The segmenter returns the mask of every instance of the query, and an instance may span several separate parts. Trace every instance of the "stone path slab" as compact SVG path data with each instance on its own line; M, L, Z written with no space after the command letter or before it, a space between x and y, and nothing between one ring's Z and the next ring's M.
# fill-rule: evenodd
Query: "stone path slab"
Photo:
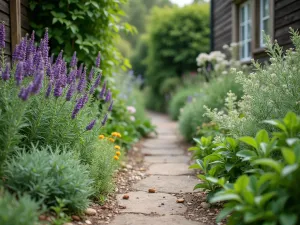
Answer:
M153 143L149 142L145 142L144 144L143 142L143 146L144 148L157 149L173 149L171 148L175 149L178 148L178 145L174 144L171 144L163 142Z
M133 186L134 189L147 192L149 188L155 188L157 192L170 193L186 193L193 192L193 187L200 182L200 181L193 176L185 175L183 176L150 176L145 179L140 181Z
M112 225L163 225L205 225L203 224L198 222L187 220L182 216L174 215L169 215L157 217L153 216L148 216L137 214L123 214L119 216L113 221Z
M191 160L190 159L188 156L182 155L172 156L168 155L156 155L152 156L145 156L144 158L144 162L149 163L187 163Z
M120 212L123 213L133 213L152 214L154 213L160 215L164 215L183 214L186 210L186 206L180 203L176 203L176 197L172 195L164 193L149 193L141 191L136 192L132 192L128 193L130 199L126 200L122 199L123 195L117 195L118 204L127 207Z
M143 154L148 156L155 155L170 155L168 156L183 155L184 153L184 151L183 150L175 149L167 149L169 150L163 149L143 149L142 152Z
M184 163L170 163L166 164L154 164L149 167L148 174L155 175L180 175L193 174L193 171L189 169L188 170L188 165Z

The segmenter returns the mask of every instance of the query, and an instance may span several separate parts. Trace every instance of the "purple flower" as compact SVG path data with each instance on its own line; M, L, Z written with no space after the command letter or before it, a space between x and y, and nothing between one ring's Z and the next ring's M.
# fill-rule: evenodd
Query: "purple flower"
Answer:
M71 66L72 68L76 66L77 63L76 50L73 54L70 64L70 68Z
M41 70L39 70L35 76L33 82L31 90L31 93L36 94L38 94L43 85L44 72Z
M56 60L55 64L61 63L63 56L63 51L61 50Z
M45 95L47 99L50 95L52 90L52 82L50 81L48 85L48 87Z
M74 81L76 77L75 78L77 70L76 69L72 69L74 70L71 70L67 78L67 84L70 84L74 82L72 81Z
M105 102L109 102L111 98L111 93L108 89L105 99Z
M27 88L25 88L23 87L20 92L18 96L24 101L26 101L28 99L29 95L32 91L33 84L31 82Z
M101 123L103 127L105 125L108 117L108 114L106 114L103 119Z
M109 112L111 112L113 107L113 102L112 100L108 109Z
M96 65L95 63L96 67L98 67L99 69L100 65L101 57L100 56L100 52L98 52L98 55L96 59Z
M77 90L79 93L83 92L86 87L86 68L85 66L83 73L81 75L80 79L78 83Z
M50 59L49 58L49 62L52 66L54 59L54 54L52 52Z
M94 68L93 66L89 74L88 80L91 81L93 79L94 73Z
M96 87L97 88L99 86L101 79L102 74L99 74L95 81L95 82L91 88L90 90L90 94L93 94Z
M100 90L99 98L102 99L103 98L106 91L106 80L103 85L101 92Z
M60 80L56 80L55 86L54 89L54 96L56 97L60 97L62 94L63 89L62 89Z
M94 120L90 122L90 123L86 128L87 131L92 130L95 125L96 121L95 118Z
M2 73L2 79L5 81L9 80L10 76L10 68L8 64L7 63L5 69Z
M25 62L24 67L24 76L28 76L33 75L34 71L33 59L33 55L31 53Z
M70 101L74 93L75 88L75 84L73 81L70 85L70 86L66 95L66 101Z
M21 57L21 42L19 45L18 43L15 47L15 49L12 55L12 58L14 62L20 59Z
M16 68L15 77L17 85L19 86L22 82L24 74L24 63L21 61L19 61Z
M48 62L49 49L48 45L49 41L48 32L48 27L47 29L46 27L44 36L41 48L42 54L45 64L46 67L48 67L49 60Z
M5 48L5 27L4 23L1 23L0 26L0 48Z
M80 78L82 74L83 67L83 63L81 63L79 69L77 71L76 78Z
M81 97L78 101L77 99L77 102L73 110L72 114L71 118L72 116L72 119L75 119L76 116L80 110L81 109L83 108L85 99L84 98L83 96L82 99Z

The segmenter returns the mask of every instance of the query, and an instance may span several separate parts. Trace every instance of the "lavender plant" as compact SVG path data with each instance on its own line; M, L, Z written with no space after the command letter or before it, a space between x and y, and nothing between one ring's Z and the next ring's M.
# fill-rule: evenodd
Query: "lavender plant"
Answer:
M53 55L49 58L49 41L47 28L43 38L37 45L35 41L34 31L29 38L29 36L24 37L14 50L12 57L12 63L10 66L6 61L3 50L5 46L4 38L5 36L4 24L2 23L0 27L0 48L1 56L0 73L1 77L0 84L0 111L1 115L0 124L0 167L9 154L20 148L30 149L32 143L41 146L66 146L70 149L81 151L83 145L88 145L88 141L92 136L96 140L100 128L105 125L108 117L108 107L111 110L112 99L110 91L106 91L106 84L103 85L105 101L101 101L103 111L98 112L98 96L95 95L95 91L101 83L100 54L97 56L95 67L92 68L87 80L87 74L88 68L81 65L77 69L77 60L75 52L69 65L63 58L63 52L62 50L56 58Z

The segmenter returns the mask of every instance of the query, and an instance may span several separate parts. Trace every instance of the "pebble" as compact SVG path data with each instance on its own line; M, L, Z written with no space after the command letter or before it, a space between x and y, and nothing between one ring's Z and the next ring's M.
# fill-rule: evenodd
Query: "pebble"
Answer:
M150 193L155 193L156 191L156 189L155 188L151 188L147 191Z
M212 213L208 213L208 215L209 215L211 216L216 214Z
M62 225L73 225L73 223L65 223Z
M124 196L123 194L123 199L128 200L129 199L129 195L125 194Z
M85 214L89 216L93 216L97 214L97 211L96 210L91 208L87 208L85 211Z
M181 199L177 199L177 203L184 203L185 200L182 198Z
M211 205L210 204L206 202L203 202L200 204L202 208L207 209L211 207Z
M80 217L76 215L73 215L71 216L72 220L76 221L80 221L82 219Z
M133 169L133 167L132 166L128 164L127 166L126 164L126 168L129 169Z
M120 205L119 204L119 209L126 209L126 206Z
M88 220L86 220L85 223L90 225L91 223L92 225L92 222Z

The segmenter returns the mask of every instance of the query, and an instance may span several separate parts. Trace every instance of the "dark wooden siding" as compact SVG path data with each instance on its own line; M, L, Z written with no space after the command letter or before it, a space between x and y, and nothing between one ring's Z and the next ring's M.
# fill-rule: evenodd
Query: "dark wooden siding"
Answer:
M0 0L0 22L4 22L5 23L6 33L6 44L5 53L7 56L11 56L12 52L11 39L11 26L10 11L10 7L9 0ZM21 24L22 36L25 36L27 32L28 34L30 30L30 29L28 17L28 0L21 0Z
M274 34L274 38L278 41L279 45L280 45L286 48L292 47L292 44L290 38L289 31L289 27L300 30L300 0L276 0L275 3L275 10L274 27L275 31Z
M222 50L223 45L226 44L230 44L232 41L232 1L230 0L214 0L213 4L214 6L213 11L214 15L213 16L213 35L214 43L213 50Z

